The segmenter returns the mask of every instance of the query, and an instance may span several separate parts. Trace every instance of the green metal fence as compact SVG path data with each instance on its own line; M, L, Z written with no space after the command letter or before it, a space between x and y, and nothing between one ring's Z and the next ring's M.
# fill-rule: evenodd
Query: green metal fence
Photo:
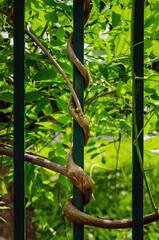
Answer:
M144 38L144 0L137 0L139 1L134 0L132 3L132 40L131 38L132 44L132 62L133 84L133 143L136 139L135 134L136 129L138 134L143 128L143 61L144 51L143 46L144 46L143 42ZM133 231L132 230L133 239L143 239L143 176L140 164L140 161L135 144L133 144L133 173L132 194L132 205ZM143 130L138 139L139 149L143 160Z
M83 59L84 52L84 5L83 1L74 0L73 12L74 26L73 25L74 50L77 56L83 64L84 58ZM74 145L73 154L74 160L76 164L83 168L84 166L84 139L83 130L74 119L73 126L73 147ZM82 109L83 108L84 96L84 84L83 77L80 73L78 69L74 66L73 85L78 97L81 104ZM83 211L83 195L81 191L76 187L74 185L73 192L73 202L76 207L82 211ZM84 237L84 229L83 225L75 225L74 223L73 228L73 238L74 240L83 239Z
M14 173L14 240L21 240L25 239L25 219L24 208L25 204L24 199L24 126L24 0L15 0L14 3L14 97ZM132 9L132 50L133 82L133 133L133 143L135 140L135 126L137 126L137 132L140 132L143 128L143 28L144 0L133 0ZM135 146L133 145L133 186L132 190L133 222L133 239L137 239L139 240L143 239L143 180L141 168ZM78 58L83 62L84 24L84 1L74 0L74 11L73 15L74 23L74 50ZM83 169L83 150L84 146L83 139L83 131L74 120L73 136L74 152L73 156L76 164L80 165ZM75 66L74 69L74 88L81 103L83 109L83 96L84 89L83 82L83 78ZM73 191L74 201L74 205L82 211L83 211L83 195L75 186ZM79 225L74 225L73 232L75 240L82 240L84 236L83 226ZM139 138L139 144L141 155L143 157L143 131ZM134 77L138 75L138 79Z
M25 232L24 227L25 226L24 203L24 0L15 0L14 3L14 239L19 240L23 240Z

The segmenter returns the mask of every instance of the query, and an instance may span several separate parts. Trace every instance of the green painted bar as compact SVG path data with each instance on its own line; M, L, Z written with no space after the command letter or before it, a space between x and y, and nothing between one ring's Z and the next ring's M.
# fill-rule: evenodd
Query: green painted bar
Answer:
M75 52L77 56L83 64L84 44L84 1L74 0L73 5L73 20L74 24L73 29L74 34L73 37L73 47ZM82 128L78 125L76 121L74 121L73 126L73 155L75 163L83 168L84 166L84 137ZM74 88L76 92L82 107L83 109L84 95L84 83L83 78L78 70L74 65L73 79L74 77L73 84ZM73 192L73 202L76 207L82 211L83 211L83 195L79 189L77 189L74 185ZM84 227L80 225L75 225L74 223L73 228L73 239L76 240L82 240L84 237Z
M25 239L25 230L24 197L24 0L15 0L14 3L14 240L21 240Z
M136 108L136 113L133 113L133 142L135 138L134 127L134 118L136 114L136 119L138 134L143 127L143 76L144 46L143 42L144 38L144 0L133 0L132 3L132 47L133 45L132 54L132 64L134 73L137 78L133 82L133 109ZM134 240L143 240L143 177L138 157L135 146L133 144L133 171L132 194L132 215L133 219L132 238ZM139 146L142 158L143 159L143 133L138 137Z

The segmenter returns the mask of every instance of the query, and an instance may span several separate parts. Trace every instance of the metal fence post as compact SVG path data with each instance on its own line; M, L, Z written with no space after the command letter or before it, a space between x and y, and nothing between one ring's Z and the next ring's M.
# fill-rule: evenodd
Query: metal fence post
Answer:
M25 239L25 229L24 224L25 220L24 207L24 0L15 0L14 3L14 240L21 240Z
M84 1L74 0L73 5L73 19L74 23L73 30L73 47L76 55L83 64L84 41L83 39L84 37ZM83 162L84 154L84 139L83 130L74 119L73 132L73 157L76 164L83 168L84 166L84 160ZM84 83L83 78L78 69L77 69L74 64L73 82L74 88L76 92L82 107L83 109L84 88ZM73 202L76 207L82 211L83 211L83 195L81 191L77 188L74 185L73 192ZM75 225L74 223L73 228L73 239L76 240L82 240L84 235L84 227L81 225Z
M135 139L135 132L134 130L136 126L138 134L143 128L143 60L144 52L143 48L144 34L144 0L133 0L132 3L132 61L133 83L133 110L136 112L133 112L133 143ZM133 172L132 195L132 211L133 225L132 232L133 240L143 240L143 176L138 156L135 145L133 144ZM139 147L142 158L143 160L143 130L138 139Z

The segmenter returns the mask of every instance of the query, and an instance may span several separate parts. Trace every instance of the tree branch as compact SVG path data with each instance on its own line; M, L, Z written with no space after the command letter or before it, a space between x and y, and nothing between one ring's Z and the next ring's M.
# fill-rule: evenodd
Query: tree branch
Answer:
M25 154L26 158L26 161L39 166L46 168L64 175L67 177L67 168L59 164L52 162L51 161L40 158L39 158L36 156L28 154ZM0 155L4 155L8 156L13 157L14 153L13 150L5 148L0 146Z
M66 82L67 86L68 86L76 104L76 107L80 110L82 111L81 105L74 89L68 77L64 72L62 68L60 66L51 55L46 49L37 39L33 34L26 29L25 28L25 33L36 43L45 54L47 57L54 65L60 73Z

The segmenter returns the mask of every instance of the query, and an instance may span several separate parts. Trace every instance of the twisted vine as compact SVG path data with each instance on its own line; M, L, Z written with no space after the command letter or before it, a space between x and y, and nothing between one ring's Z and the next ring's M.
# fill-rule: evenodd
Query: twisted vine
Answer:
M102 228L111 228L115 229L120 228L127 228L132 227L132 219L126 219L120 220L112 219L106 219L99 217L96 218L82 212L73 205L72 197L65 202L64 211L66 216L68 220L75 224L84 225L89 225ZM71 183L77 187L83 192L84 198L84 204L86 205L91 200L92 192L92 183L90 179L83 169L75 164L73 158L73 145L72 145L65 159L67 168L68 177ZM73 102L73 97L71 97L68 104L68 108L71 115L78 123L82 128L84 132L84 145L86 146L89 136L89 126L82 110L76 111L76 108ZM73 49L73 33L71 33L68 41L67 48L69 57L78 69L84 78L84 90L86 90L89 84L90 76L86 69L76 56ZM159 220L159 213L155 211L155 213L144 216L144 224L151 222L152 216L157 220ZM85 24L89 18L90 8L90 0L85 0Z
M84 171L83 169L75 164L73 158L73 143L71 147L66 156L66 168L58 164L33 156L26 154L26 161L43 167L48 168L54 171L59 172L69 178L70 182L82 191L84 196L84 205L88 204L91 199L92 195L92 183L88 175ZM107 219L99 217L95 218L81 211L74 206L72 202L72 196L66 202L64 208L65 214L68 220L75 224L84 225L90 225L96 227L112 229L127 228L132 227L132 219L125 219L119 220L111 218ZM82 128L84 132L84 145L86 146L90 134L89 131L89 126L81 107L79 100L73 88L69 79L48 51L44 47L36 38L33 34L26 29L25 32L41 49L51 61L61 74L65 80L72 94L69 101L68 105L69 111L71 115L78 123ZM73 32L69 38L67 47L69 56L70 58L82 74L84 78L84 89L86 90L89 84L90 76L86 69L76 56L73 50ZM159 212L155 212L144 216L144 224L157 221L159 220ZM89 17L90 9L90 4L89 0L84 0L85 8L85 14L84 19L86 24ZM13 156L13 151L0 146L0 154L4 155ZM13 15L7 13L0 9L0 12L11 20L13 20ZM76 107L74 104L75 101Z

